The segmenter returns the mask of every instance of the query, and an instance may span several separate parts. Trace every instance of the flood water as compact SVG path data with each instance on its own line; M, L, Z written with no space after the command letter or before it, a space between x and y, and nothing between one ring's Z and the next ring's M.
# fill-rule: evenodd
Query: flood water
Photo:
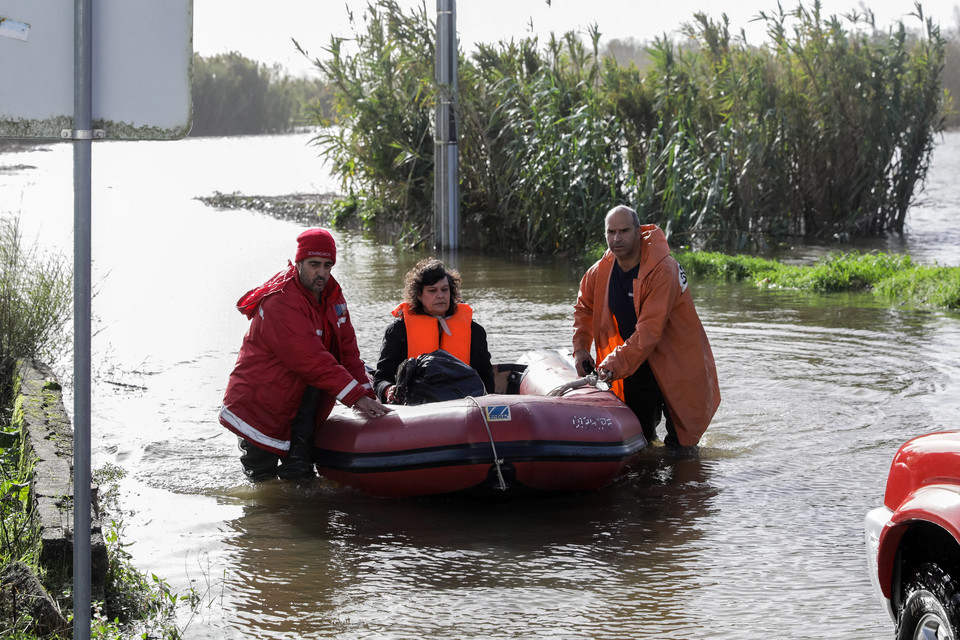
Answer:
M894 628L871 592L865 569L862 523L865 512L880 503L891 458L903 440L930 431L957 428L960 411L960 314L891 306L866 295L823 295L755 289L751 284L692 281L694 297L716 355L723 401L697 456L677 458L651 448L625 481L596 493L501 504L443 500L382 500L326 485L249 484L241 473L235 439L216 422L222 394L248 322L232 306L240 295L281 269L293 255L300 225L247 211L217 211L194 199L216 191L265 195L336 190L305 135L165 142L97 142L93 152L94 370L92 431L94 467L114 463L129 472L120 487L128 549L141 570L166 578L175 590L196 589L204 604L180 619L187 638L507 638L578 639L697 638L892 638ZM547 259L534 261L460 253L465 296L488 333L494 361L511 361L527 349L570 348L572 306L583 264ZM19 215L26 239L46 248L72 252L72 152L66 143L0 156L0 214ZM421 257L352 233L335 233L340 247L334 274L344 287L364 359L373 364L405 271ZM960 265L960 134L948 134L937 148L925 200L911 211L909 234L884 246L909 252L920 262Z

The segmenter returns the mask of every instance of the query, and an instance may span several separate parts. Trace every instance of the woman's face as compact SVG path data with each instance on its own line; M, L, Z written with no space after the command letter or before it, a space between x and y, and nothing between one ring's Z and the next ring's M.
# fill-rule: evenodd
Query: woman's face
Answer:
M449 279L445 277L431 285L424 285L422 292L418 297L424 309L425 313L436 316L445 316L450 305L450 292Z

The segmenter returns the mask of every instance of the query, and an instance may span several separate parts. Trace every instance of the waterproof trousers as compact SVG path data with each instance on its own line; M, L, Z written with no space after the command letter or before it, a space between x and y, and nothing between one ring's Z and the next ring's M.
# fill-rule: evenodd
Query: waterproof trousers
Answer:
M298 411L291 425L291 445L287 456L283 457L260 448L243 438L239 438L239 446L242 452L240 459L246 476L255 482L274 478L289 479L306 479L315 477L312 458L314 429L319 393L316 388L307 386Z
M665 417L666 435L664 439L664 444L670 446L679 446L674 425L667 409L664 403L663 396L655 377L648 363L644 362L634 374L624 379L624 401L636 415L641 425L645 437L648 442L652 442L658 439L657 428L662 418Z

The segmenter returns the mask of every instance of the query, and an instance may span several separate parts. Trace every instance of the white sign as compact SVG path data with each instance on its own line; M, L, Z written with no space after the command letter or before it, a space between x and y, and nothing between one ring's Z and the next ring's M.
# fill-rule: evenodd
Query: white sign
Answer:
M191 83L193 50L192 40L193 0L96 0L92 13L92 105L93 129L103 130L105 139L174 139L188 135L192 121ZM74 3L63 0L0 0L0 79L0 137L61 139L61 131L74 129Z

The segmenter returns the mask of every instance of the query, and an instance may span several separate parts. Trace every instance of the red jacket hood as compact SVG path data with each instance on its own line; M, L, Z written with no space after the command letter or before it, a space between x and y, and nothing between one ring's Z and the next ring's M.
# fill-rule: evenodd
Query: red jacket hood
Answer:
M249 319L252 318L261 302L268 296L284 289L292 281L295 286L299 286L298 275L295 265L289 261L286 269L278 273L264 283L244 294L237 302L237 309ZM339 286L335 279L331 276L328 280L322 295L326 296L337 293ZM305 295L312 295L307 291L301 287Z
M252 289L243 295L238 301L236 305L238 310L249 319L252 318L257 308L264 298L283 289L287 283L294 279L297 274L296 269L292 262L288 261L288 265L286 269L278 273L261 285Z

